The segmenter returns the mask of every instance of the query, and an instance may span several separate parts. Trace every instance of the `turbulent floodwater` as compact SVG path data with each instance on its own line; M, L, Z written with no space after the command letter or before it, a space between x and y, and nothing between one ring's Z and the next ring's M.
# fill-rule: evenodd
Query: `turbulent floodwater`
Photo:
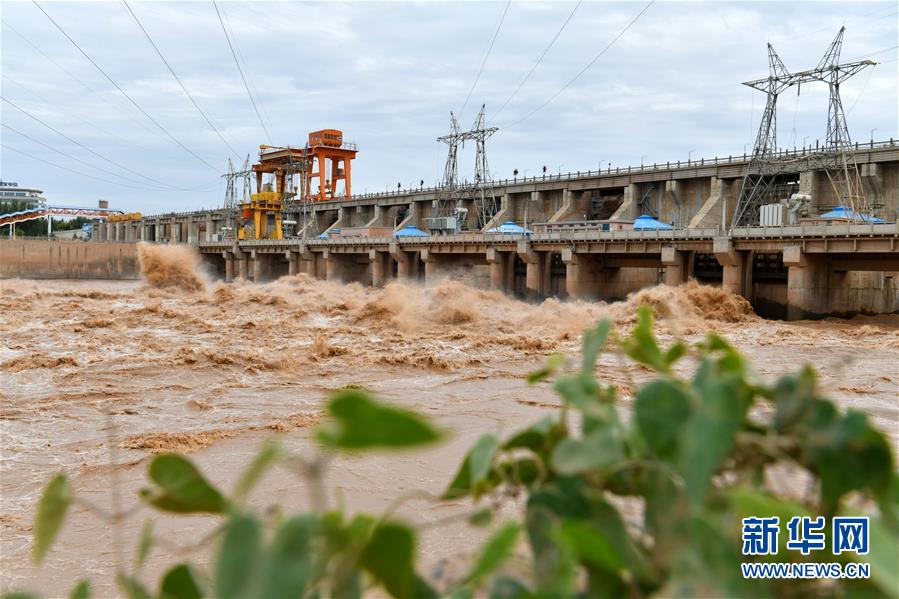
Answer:
M437 493L448 483L465 450L484 432L508 432L535 420L558 405L547 384L527 388L522 377L555 351L576 352L581 330L605 315L628 328L638 303L651 302L659 316L661 336L697 340L709 330L720 331L748 355L761 376L772 377L811 362L820 370L823 388L843 405L866 409L896 442L899 425L899 316L789 323L760 320L742 298L692 283L679 288L655 287L615 304L546 301L536 306L450 280L429 289L395 283L381 290L317 281L301 275L263 285L211 283L197 269L197 256L184 248L142 246L140 253L145 282L1 281L0 373L2 377L0 487L0 590L26 588L52 595L64 594L75 579L88 574L101 583L95 590L107 595L116 592L109 584L116 563L131 564L134 546L118 544L113 530L77 506L45 564L38 568L30 563L31 519L41 486L56 470L68 472L78 493L100 506L110 506L117 491L125 507L135 504L148 456L159 450L189 451L214 482L228 490L263 438L279 432L296 451L313 451L308 430L319 418L328 391L349 384L365 385L384 397L427 414L455 433L447 443L424 452L341 459L330 465L325 482L329 501L339 493L348 510L383 510L398 494L419 489ZM460 525L424 533L421 550L433 577L440 579L446 563L469 552L480 534ZM293 474L279 472L265 478L251 500L261 508L276 502L294 510L308 507L308 483ZM625 415L635 386L647 376L642 370L622 364L615 356L603 356L597 374L619 385ZM464 508L464 503L417 500L404 505L398 512L417 524L438 521ZM188 517L162 522L156 532L179 531L189 540L210 528L209 519ZM174 545L156 550L146 567L148 581L180 551ZM135 538L149 512L141 510L124 524L124 538ZM203 561L207 554L188 551L187 557Z

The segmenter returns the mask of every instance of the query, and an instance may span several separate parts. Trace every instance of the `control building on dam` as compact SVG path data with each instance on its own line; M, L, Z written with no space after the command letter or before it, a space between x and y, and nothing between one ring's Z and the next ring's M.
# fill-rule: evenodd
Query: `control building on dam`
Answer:
M298 273L329 280L381 286L395 279L430 284L443 277L454 277L525 298L552 297L613 300L655 283L679 284L691 278L706 284L719 284L747 298L762 315L791 319L836 314L899 312L899 230L896 223L899 206L899 142L860 144L853 153L870 204L880 217L863 223L828 212L841 206L835 188L813 150L782 154L782 164L789 165L778 174L778 194L806 198L800 210L788 213L785 206L769 223L735 227L730 223L750 161L746 156L695 160L492 182L499 210L485 226L451 234L394 235L411 224L426 231L440 201L440 188L423 188L391 193L357 195L315 203L311 222L302 202L286 202L281 215L286 223L300 223L294 232L279 239L230 239L233 211L223 209L158 215L96 224L94 240L182 243L197 246L212 274L226 280L240 278L260 282ZM643 230L633 228L636 217L649 214L672 227ZM507 220L520 224L529 232L514 234L486 232Z

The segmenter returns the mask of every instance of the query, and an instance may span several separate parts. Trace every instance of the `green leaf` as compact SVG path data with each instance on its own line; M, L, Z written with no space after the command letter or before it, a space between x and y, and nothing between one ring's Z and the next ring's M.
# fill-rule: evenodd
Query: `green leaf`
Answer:
M258 597L302 597L312 575L312 561L313 553L310 544L318 522L314 514L304 514L285 521L279 528L262 568L261 575L262 585Z
M868 555L858 555L854 553L845 554L853 561L864 563L870 563L872 581L886 596L899 597L899 554L899 531L887 525L882 518L872 517L869 521L869 545L870 549Z
M836 505L840 497L850 491L868 488L880 495L889 493L893 474L892 452L889 443L881 432L869 425L866 414L850 410L845 416L835 421L830 427L815 431L804 445L804 449L821 480L821 495L827 510Z
M389 593L398 599L425 599L436 597L436 593L414 572L413 561L415 552L413 531L406 526L396 523L387 522L377 527L361 556L361 565L380 582Z
M669 374L669 365L659 347L653 332L653 315L652 308L646 304L641 304L637 312L637 322L628 338L624 339L621 344L624 352L634 360L660 373Z
M151 599L151 595L137 578L120 571L117 575L117 583L119 587L128 599Z
M501 576L494 579L489 593L489 599L532 599L536 596L522 583L516 579L505 576Z
M566 404L572 406L582 414L582 432L587 434L599 428L609 426L616 428L621 427L615 405L615 388L611 386L603 388L593 376L581 373L577 373L561 377L556 381L554 388L563 398Z
M180 564L170 569L165 575L162 581L159 594L160 599L200 599L204 596L201 585L191 567L187 564Z
M664 362L670 367L682 357L686 353L687 345L681 341L678 340L668 348L664 355Z
M493 509L489 507L477 511L469 516L467 520L473 526L483 527L488 525L491 523L493 516Z
M708 334L706 348L709 353L715 353L720 354L716 364L718 371L722 374L731 374L745 377L747 366L746 362L742 355L737 350L718 334L713 332Z
M816 375L814 370L807 365L797 375L784 375L777 380L772 393L772 400L775 405L775 412L773 423L776 430L780 432L785 432L806 417L813 401L817 399L816 386Z
M564 363L565 359L564 354L558 353L550 356L547 360L546 366L528 374L526 379L528 384L533 384L547 378L559 370Z
M555 426L554 419L550 416L545 416L537 422L529 427L515 434L503 444L502 448L506 450L520 448L525 448L537 453L546 449Z
M664 459L672 459L676 454L681 436L692 411L690 398L679 383L658 378L642 387L637 394L634 407L635 422L645 444L654 454Z
M139 540L136 561L138 567L142 566L145 562L153 545L153 521L147 520L142 528Z
M498 446L498 439L493 435L487 434L480 437L473 448L467 454L455 477L443 495L444 499L456 498L470 494L477 498L487 487L488 478Z
M545 475L545 468L538 467L538 462L535 458L524 457L526 458L515 459L498 463L494 472L501 472L502 476L497 481L495 476L490 476L490 482L511 481L529 487L535 484L541 476Z
M317 437L325 446L335 449L353 450L371 448L406 448L431 443L441 438L441 433L420 416L410 411L385 405L377 401L368 393L355 389L348 389L335 393L328 405L328 411L333 420L319 429Z
M251 583L250 578L257 568L257 561L260 556L260 540L261 536L260 525L257 519L251 516L237 513L231 516L220 547L216 564L215 580L216 596L222 599L227 599L245 596L247 585Z
M623 441L618 430L613 428L600 428L582 439L563 439L554 449L551 460L552 466L557 472L563 475L579 474L585 471L603 468L620 461L624 456L624 450Z
M9 591L11 592L6 592L0 595L0 599L40 599L37 595L24 591Z
M694 505L703 500L711 482L711 478L731 448L737 433L743 424L749 404L746 388L740 376L730 374L703 381L696 390L700 393L701 402L688 421L682 435L679 468L684 478L688 497Z
M594 370L597 359L605 344L612 329L612 321L607 318L600 321L594 329L587 329L584 333L582 343L582 366L581 370L583 374L592 375Z
M160 510L178 513L221 513L227 510L228 504L219 491L210 485L197 469L192 462L180 455L172 453L160 453L150 463L148 469L150 479L160 487L156 492L144 490L142 494L143 499Z
M73 589L69 596L69 599L89 599L90 595L90 584L88 580L80 580Z
M558 527L562 517L588 517L591 512L590 504L586 496L590 491L586 484L584 477L572 477L562 478L558 477L532 492L528 498L525 519L529 539L533 556L533 570L538 596L571 596L576 577L574 556L569 546L558 542Z
M568 545L574 549L579 559L593 567L598 568L612 572L616 572L622 568L623 560L617 549L603 533L602 531L592 527L589 521L585 520L566 519L562 524L560 531L561 537Z
M483 548L478 558L466 579L466 583L475 585L486 576L493 572L504 562L515 547L521 527L518 523L511 522L506 524L491 537Z
M471 451L469 455L470 467L470 483L472 487L476 487L480 482L486 479L492 465L496 452L498 444L497 438L491 434L487 434L480 437Z
M34 547L34 557L37 562L41 562L52 545L64 521L68 509L72 500L72 491L66 475L57 474L45 487L38 504L33 527Z
M250 464L243 473L234 490L233 499L234 503L242 503L264 473L275 463L281 454L281 448L277 441L273 440L268 440L263 445Z

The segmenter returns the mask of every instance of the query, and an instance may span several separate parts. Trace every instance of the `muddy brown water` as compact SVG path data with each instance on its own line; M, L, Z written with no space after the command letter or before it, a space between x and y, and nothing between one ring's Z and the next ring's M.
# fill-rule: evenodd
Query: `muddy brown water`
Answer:
M76 493L107 509L119 494L122 507L134 506L150 455L162 449L189 452L213 482L228 491L263 440L276 433L290 449L308 454L316 450L310 434L330 390L350 384L366 386L385 398L424 413L453 434L446 442L424 451L341 458L328 465L323 491L331 506L340 500L349 511L383 511L399 496L419 490L437 494L447 485L465 451L484 432L510 433L554 409L558 402L547 384L528 387L522 378L554 352L577 353L581 329L606 315L626 329L639 302L653 303L660 318L660 337L698 340L709 330L717 330L748 354L761 377L772 378L811 362L819 371L823 388L844 406L865 409L896 444L899 439L899 316L773 323L756 317L742 298L692 283L679 288L655 287L616 304L546 301L536 306L450 280L430 289L394 283L381 291L290 276L265 285L211 283L196 271L196 257L182 248L144 248L140 251L146 282L0 281L0 378L0 590L28 589L50 596L64 595L78 577L93 577L97 596L117 595L111 582L116 564L132 565L137 534L147 518L157 522L157 534L177 533L178 544L155 548L142 574L148 583L157 580L163 566L180 557L206 564L210 551L183 546L211 531L215 521L204 517L157 518L150 510L138 510L119 529L127 543L118 543L116 530L80 506L74 507L54 549L41 567L31 563L31 521L42 485L58 470L70 474ZM438 502L417 498L400 505L397 515L425 527L419 548L426 573L440 585L486 534L461 523L439 524L471 508L466 502ZM277 469L265 477L250 499L261 510L278 503L290 511L310 508L310 483L297 473ZM647 374L608 354L600 360L597 375L620 386L622 413L627 414L633 390ZM513 503L503 509L509 516L521 507Z

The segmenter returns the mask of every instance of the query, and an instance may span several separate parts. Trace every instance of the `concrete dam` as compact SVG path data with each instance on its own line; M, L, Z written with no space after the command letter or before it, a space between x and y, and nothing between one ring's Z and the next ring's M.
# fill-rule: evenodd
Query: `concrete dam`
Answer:
M225 209L145 216L134 220L96 223L95 241L182 243L197 246L212 274L226 280L241 278L260 282L300 272L317 278L379 286L397 278L429 284L450 276L526 298L552 297L613 300L655 283L678 284L692 278L704 283L719 284L747 298L761 315L792 319L837 314L899 312L899 230L895 224L899 207L899 144L893 141L858 145L854 154L870 203L883 218L861 223L817 216L841 204L813 151L784 152L780 193L805 195L811 200L794 220L771 226L728 227L750 161L746 156L680 161L675 163L493 181L500 208L485 228L421 237L394 237L393 232L407 225L422 226L435 215L441 189L424 188L392 193L358 195L315 204L316 236L299 226L294 235L279 239L223 239L231 214ZM638 215L648 213L673 224L671 230L629 230L628 226ZM524 223L531 234L491 234L484 231L506 220ZM303 222L301 202L286 202L284 219Z

